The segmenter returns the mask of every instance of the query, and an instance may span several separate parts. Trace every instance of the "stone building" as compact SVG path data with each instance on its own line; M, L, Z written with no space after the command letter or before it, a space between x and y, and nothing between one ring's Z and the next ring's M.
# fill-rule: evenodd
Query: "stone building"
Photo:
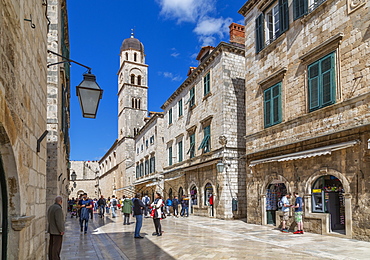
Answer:
M283 193L298 191L304 199L304 220L305 230L316 233L343 236L350 238L369 240L370 232L368 217L370 208L369 201L370 140L369 79L369 28L370 22L369 1L334 0L318 1L284 0L278 1L266 0L260 1L248 0L239 11L245 18L245 31L247 36L245 40L246 74L246 153L247 175L247 222L259 224L279 224L281 214L276 214L276 203Z
M47 158L46 141L39 140L47 127L47 27L48 21L45 15L47 7L39 1L32 0L26 1L18 1L6 0L0 2L1 17L0 22L0 149L0 241L0 251L1 259L45 259L46 248L45 244L46 238L45 233L46 221L45 217L46 205L46 166ZM41 149L37 149L39 143Z
M237 218L245 215L245 170L244 161L239 158L245 154L244 138L245 132L245 104L244 96L245 92L244 73L244 27L233 23L231 27L231 43L221 42L216 48L209 46L203 47L197 58L199 64L197 68L190 68L188 77L163 105L164 117L160 124L154 122L155 116L151 118L136 137L136 175L135 188L151 195L157 190L167 198L176 196L189 195L193 214L223 218ZM227 168L224 172L218 173L215 166L221 161ZM209 199L212 194L214 201L214 206L209 205ZM155 158L155 170L151 165L151 158ZM155 145L151 146L153 131Z
M46 178L47 194L46 203L47 207L54 203L54 198L59 195L63 196L64 200L64 204L63 209L66 210L67 206L69 179L69 168L68 170L70 147L69 132L70 120L69 116L70 82L70 63L54 64L60 62L60 57L49 52L48 57L47 98L47 129L48 133L47 138L47 180ZM69 58L69 48L68 21L66 6L66 2L59 0L48 1L48 15L50 22L48 33L48 49L65 57Z
M76 181L70 181L68 189L71 191L70 196L75 198L84 193L88 193L87 194L91 199L98 198L100 194L98 177L99 175L99 165L98 161L70 161L70 170L71 174L76 174Z
M164 163L166 158L165 153L164 136L163 127L164 125L163 112L150 112L145 125L139 131L135 137L135 164L133 165L135 172L135 176L133 176L135 191L142 194L146 194L151 197L152 202L154 198L154 194L157 190L157 186L163 188L163 180L160 185L161 179L161 174L163 171Z
M125 39L122 44L120 50L120 67L118 73L118 138L108 151L99 162L100 174L100 182L104 193L120 197L124 194L131 196L134 192L132 184L134 180L135 146L134 136L138 133L140 128L145 124L144 120L147 116L147 79L148 75L147 71L148 67L145 63L145 59L144 46L132 33L130 38Z

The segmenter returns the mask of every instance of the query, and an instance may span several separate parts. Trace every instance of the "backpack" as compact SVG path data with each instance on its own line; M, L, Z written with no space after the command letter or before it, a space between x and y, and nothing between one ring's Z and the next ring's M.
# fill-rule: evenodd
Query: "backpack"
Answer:
M117 206L117 201L118 200L114 199L112 201L112 206L115 207Z
M278 201L277 205L279 209L282 209L284 205L283 201L281 200L279 201Z

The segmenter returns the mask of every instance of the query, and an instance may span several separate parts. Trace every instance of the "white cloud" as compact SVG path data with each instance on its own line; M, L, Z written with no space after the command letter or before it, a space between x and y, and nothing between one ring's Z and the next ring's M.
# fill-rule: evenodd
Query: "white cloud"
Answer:
M214 36L218 36L221 39L225 37L225 35L227 35L229 31L229 26L232 22L232 18L222 18L224 17L217 18L207 17L203 17L202 19L198 21L196 28L195 27L194 32L198 35L199 39L203 46L214 45L215 45L216 37Z
M182 79L182 77L178 75L173 75L173 73L169 72L158 72L159 75L163 75L163 77L171 79L173 81L181 81Z
M167 18L176 19L178 23L185 22L195 22L201 17L205 15L214 9L214 1L210 0L157 0L162 9L161 10L161 14L166 16Z
M172 57L177 58L180 54L181 53L177 52L176 48L175 48L170 49L173 51L171 54Z

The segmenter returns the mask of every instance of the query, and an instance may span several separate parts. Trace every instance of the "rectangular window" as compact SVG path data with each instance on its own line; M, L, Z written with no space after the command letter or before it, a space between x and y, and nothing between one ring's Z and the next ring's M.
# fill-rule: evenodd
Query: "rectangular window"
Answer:
M145 175L148 175L149 173L149 162L147 159L145 162Z
M148 148L149 144L147 139L145 142L146 144L146 148Z
M150 173L154 173L155 171L155 157L154 156L150 158Z
M181 117L183 114L183 103L181 98L178 102L178 117Z
M269 88L264 91L264 121L265 127L269 127L276 124L280 123L282 121L281 96L281 83L278 83L273 86Z
M321 108L335 103L336 94L335 73L335 51L308 66L308 78L309 110L313 111Z
M210 72L208 72L204 78L204 96L208 94L210 91Z
M170 167L173 163L172 160L172 147L169 147L168 150L168 163Z
M150 139L150 144L154 144L154 136L151 136Z
M179 142L178 143L178 162L182 162L183 160L183 142L181 141Z
M172 107L168 112L168 120L169 124L172 124Z
M193 107L195 104L195 87L194 87L190 89L189 94L189 98L187 102L188 104L189 102L190 107Z
M144 169L143 165L144 166L142 162L140 165L140 177L144 176L143 175L143 167Z
M257 17L255 26L256 30L256 51L257 53L263 49L267 45L268 45L281 35L283 33L289 29L289 9L288 0L279 0L265 11L265 12L261 14Z
M293 8L294 20L295 20L307 14L308 8L308 0L294 0L293 3Z
M188 154L190 154L190 158L196 157L195 156L195 134L191 134L193 135L190 135L190 147L187 153Z
M308 8L308 12L312 12L314 10L324 2L327 0L309 0Z
M204 154L205 153L210 152L211 148L210 133L210 125L209 125L203 128L203 130L204 136L202 141L198 149L198 150L203 149Z
M140 176L140 168L138 164L137 163L136 170L136 178L139 178Z

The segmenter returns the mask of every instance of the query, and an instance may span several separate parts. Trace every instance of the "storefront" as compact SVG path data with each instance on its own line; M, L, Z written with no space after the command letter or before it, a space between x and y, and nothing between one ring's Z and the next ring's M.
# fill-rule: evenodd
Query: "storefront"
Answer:
M287 193L287 190L285 184L279 181L274 181L267 187L266 194L266 218L267 224L277 225L276 224L276 212L278 209L278 201L280 201L283 196Z
M330 175L326 175L318 178L312 187L312 213L330 213L330 227L331 231L341 232L341 231L345 232L345 207L344 192L343 186L341 182L337 177Z
M194 185L190 188L190 192L191 206L191 213L195 213L194 212L193 206L196 205L194 206L198 205L197 190L196 186Z
M207 183L205 186L204 197L204 204L209 207L209 216L212 217L214 216L214 198L213 193L214 193L212 184L211 183Z

